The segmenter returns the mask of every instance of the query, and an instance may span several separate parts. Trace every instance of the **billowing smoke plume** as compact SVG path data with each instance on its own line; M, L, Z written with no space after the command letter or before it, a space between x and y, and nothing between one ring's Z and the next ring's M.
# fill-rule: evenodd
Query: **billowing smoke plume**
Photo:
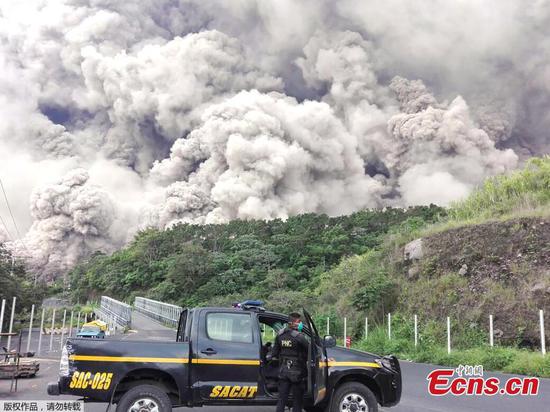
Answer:
M486 177L511 170L529 156L550 152L550 103L550 8L543 1L526 4L520 0L466 0L442 5L436 0L411 3L406 0L329 1L253 0L148 0L127 3L116 0L60 0L56 2L4 0L0 4L0 171L22 238L9 226L9 246L43 277L58 276L95 249L108 252L128 241L139 227L150 225L163 228L180 221L201 223L222 222L237 218L282 218L302 212L347 213L366 207L433 203L445 204L465 196ZM0 202L0 215L11 226L6 204Z
M309 101L300 104L293 98L276 93L264 94L254 91L240 93L233 98L212 107L203 115L201 126L192 131L187 138L178 140L173 146L170 158L153 165L151 177L162 182L176 181L168 187L166 203L158 210L158 225L164 226L178 220L216 223L238 218L245 219L282 218L302 212L320 212L334 215L349 213L360 208L380 206L384 186L364 173L363 161L358 152L356 138L349 133L327 104Z
M48 277L52 277L64 273L80 259L95 250L109 251L110 239L117 236L109 232L116 216L116 211L109 195L100 189L90 184L88 173L83 169L76 169L68 173L59 183L34 191L31 196L31 214L34 221L26 235L24 241L16 241L14 246L17 253L26 257L30 266Z
M89 86L85 97L87 110L106 112L111 126L105 136L104 149L108 157L121 160L128 166L139 164L138 170L147 170L153 159L162 153L154 152L159 144L158 139L171 143L178 138L186 135L197 122L204 108L243 89L275 90L283 88L281 81L266 73L258 71L246 59L239 41L217 31L207 31L182 37L177 37L162 45L147 45L132 54L123 52L113 56L104 56L99 50L89 47L83 50L84 58L82 65L84 79Z
M510 149L502 151L495 148L495 144L486 132L475 125L471 117L468 106L462 97L457 97L449 104L439 105L420 80L411 82L396 76L389 86L397 95L403 112L390 117L388 125L394 144L394 154L385 164L397 173L400 191L406 204L414 204L426 202L431 199L444 204L466 195L483 177L504 173L517 165L517 155Z
M0 245L1 245L6 242L9 241L9 237L5 230L6 229L0 228Z
M380 85L375 67L376 54L372 44L366 40L358 33L347 31L345 32L332 32L316 33L304 47L304 57L298 58L296 62L301 69L307 84L324 94L321 99L332 106L345 123L349 131L357 137L361 154L369 167L380 163L379 155L390 150L391 146L387 133L387 123L389 116L397 111L395 101L391 99L388 87Z

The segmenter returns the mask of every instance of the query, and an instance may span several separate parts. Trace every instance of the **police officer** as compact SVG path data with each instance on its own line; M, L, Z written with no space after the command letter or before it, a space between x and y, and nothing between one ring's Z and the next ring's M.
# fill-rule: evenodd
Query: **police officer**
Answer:
M307 360L309 343L302 332L303 326L301 319L301 315L297 313L291 313L288 325L285 329L281 330L276 338L274 346L270 358L279 358L279 397L276 412L284 412L285 407L288 400L289 394L292 390L293 400L293 412L301 412L303 403L304 387L303 382L307 375Z

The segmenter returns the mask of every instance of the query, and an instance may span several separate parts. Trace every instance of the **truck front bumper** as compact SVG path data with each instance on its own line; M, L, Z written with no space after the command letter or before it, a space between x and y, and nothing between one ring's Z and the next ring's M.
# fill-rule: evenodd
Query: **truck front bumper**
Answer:
M385 383L381 386L389 389L382 394L383 400L382 406L389 407L397 405L400 401L402 393L402 376L400 364L398 360L395 356L385 356L384 358L390 362L391 366L391 374L385 376ZM381 377L383 375L378 375Z
M58 382L49 382L47 386L47 391L48 395L53 396L59 396L60 394L60 390Z

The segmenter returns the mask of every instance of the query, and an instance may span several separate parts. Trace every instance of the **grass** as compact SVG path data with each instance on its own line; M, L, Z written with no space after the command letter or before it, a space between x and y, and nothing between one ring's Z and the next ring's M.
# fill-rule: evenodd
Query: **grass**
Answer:
M524 217L541 217L546 218L550 216L550 156L530 159L523 169L510 174L489 178L466 199L452 205L447 214L440 217L439 222L429 225L416 218L409 218L389 233L376 256L371 256L370 266L387 268L388 274L399 273L399 265L393 266L391 262L400 262L402 258L402 246L414 239L422 238L458 228L492 222L501 222ZM411 321L395 313L393 327L393 340L388 340L386 326L382 325L369 331L369 339L356 342L354 346L360 349L380 354L395 354L404 359L454 367L460 364L483 365L484 369L543 377L550 377L550 356L544 357L539 353L512 347L489 347L487 332L471 322L468 327L453 323L453 351L448 355L446 347L446 334L440 323L429 322L423 325L420 344L415 348ZM437 273L421 281L407 282L401 274L393 278L394 282L406 288L405 298L407 302L412 302L428 311L434 302L445 302L447 307L454 307L460 299L454 292L465 288L466 279L455 274L443 274ZM404 313L409 311L402 303L397 303L397 309ZM361 310L369 315L369 319L373 318L372 310ZM424 272L429 271L428 262L424 262ZM430 294L422 294L427 289ZM384 319L378 315L378 320Z
M453 204L449 212L449 220L458 222L497 217L524 211L535 210L550 203L550 156L545 156L541 158L534 158L528 161L525 168L508 175L501 175L488 179L465 200Z
M464 200L452 204L447 214L441 217L439 222L427 226L412 217L388 233L386 244L402 245L417 238L425 237L450 230L467 226L477 225L489 222L500 222L523 217L550 217L550 155L539 158L533 158L528 161L524 169L505 175L496 176L488 179Z
M418 345L415 349L413 336L404 336L402 330L396 330L396 336L389 340L387 336L387 328L380 326L370 331L368 338L357 342L353 348L381 355L393 354L402 359L416 362L455 367L462 365L483 365L484 370L518 374L546 378L550 378L550 356L543 356L540 352L536 352L509 347L490 347L486 344L481 343L480 339L474 337L471 348L461 348L453 349L449 355L445 345L439 343L431 336L424 334ZM407 331L404 335L410 335ZM463 346L467 342L462 342Z

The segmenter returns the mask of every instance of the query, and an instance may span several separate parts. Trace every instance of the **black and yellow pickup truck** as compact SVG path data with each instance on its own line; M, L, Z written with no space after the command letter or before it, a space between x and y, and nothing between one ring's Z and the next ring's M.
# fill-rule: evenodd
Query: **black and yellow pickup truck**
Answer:
M182 312L175 342L72 339L68 340L61 359L59 381L48 384L48 395L68 394L79 396L88 402L109 402L117 405L117 412L169 412L174 407L195 407L215 405L251 406L256 405L275 405L277 401L278 360L267 361L271 342L278 332L286 326L289 317L252 306L241 308L196 308ZM402 385L399 361L393 356L383 357L364 352L337 347L334 338L330 336L320 337L311 316L305 311L304 331L310 343L305 409L309 412L376 412L379 404L386 407L395 405L400 401Z

